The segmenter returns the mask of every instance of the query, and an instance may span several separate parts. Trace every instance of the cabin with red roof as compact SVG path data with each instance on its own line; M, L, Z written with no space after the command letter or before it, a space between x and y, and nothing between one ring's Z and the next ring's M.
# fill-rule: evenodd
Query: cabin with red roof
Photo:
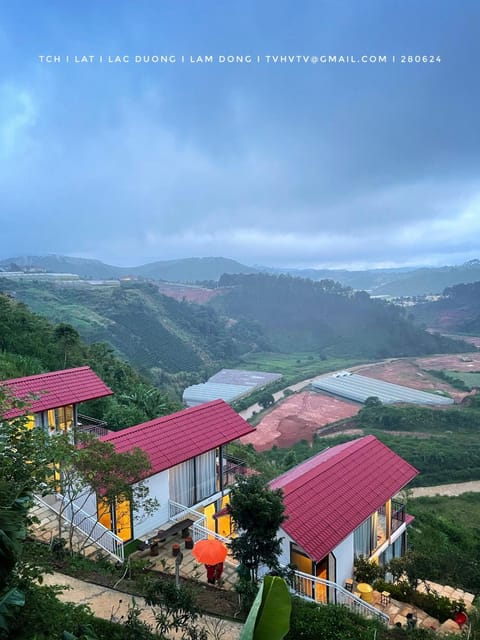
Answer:
M354 559L361 555L383 564L404 554L406 546L406 528L411 518L405 512L404 506L394 496L417 475L418 471L372 435L326 449L270 482L271 489L282 489L287 518L278 534L283 538L281 564L293 563L301 572L344 585L346 580L353 577ZM328 601L328 586L305 580L305 589L318 592L302 594L318 601Z
M223 400L216 400L165 416L104 436L102 440L113 444L117 452L126 452L136 447L142 449L148 456L152 467L143 483L149 488L149 497L158 499L159 507L153 514L136 513L134 518L126 501L115 505L107 515L102 504L97 513L102 524L126 541L144 536L168 523L172 516L172 512L189 514L188 509L194 510L204 516L205 527L226 537L231 533L230 515L215 517L228 503L228 485L233 478L230 461L224 449L227 444L251 432L253 428Z
M12 419L22 415L27 415L30 426L44 429L51 433L62 431L67 431L78 424L78 404L86 401L108 396L114 394L111 390L95 373L89 366L75 368L1 381L0 386L18 400L25 404L25 408L15 408L5 413L3 418Z

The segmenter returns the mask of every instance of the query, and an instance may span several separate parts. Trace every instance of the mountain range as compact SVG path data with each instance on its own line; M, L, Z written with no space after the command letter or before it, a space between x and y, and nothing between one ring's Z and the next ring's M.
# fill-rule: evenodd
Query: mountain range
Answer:
M51 272L75 274L82 278L91 279L116 279L130 276L146 279L189 283L211 281L218 281L223 274L250 274L255 273L288 274L317 281L329 279L356 290L365 290L374 295L395 296L418 296L432 294L441 294L445 288L459 284L480 281L480 260L472 260L461 265L436 267L355 270L323 269L298 269L261 266L249 266L231 259L221 257L189 258L154 262L132 267L122 267L107 264L99 260L69 257L60 255L48 255L46 256L19 256L0 260L0 268L4 268L33 266Z

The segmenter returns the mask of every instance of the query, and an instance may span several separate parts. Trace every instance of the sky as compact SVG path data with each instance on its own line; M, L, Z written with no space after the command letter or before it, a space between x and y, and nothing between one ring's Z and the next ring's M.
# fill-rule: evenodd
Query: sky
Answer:
M63 0L16 0L0 5L0 258L51 253L93 258L124 266L192 256L225 256L250 265L351 268L457 264L480 257L480 3L476 0L239 0L151 0L68 3Z

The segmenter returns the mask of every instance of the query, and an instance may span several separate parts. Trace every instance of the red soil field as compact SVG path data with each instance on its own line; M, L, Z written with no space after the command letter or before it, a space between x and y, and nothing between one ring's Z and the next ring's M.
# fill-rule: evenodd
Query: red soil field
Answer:
M470 394L458 390L442 380L428 374L427 370L444 370L469 372L480 371L480 350L469 353L438 355L420 358L408 359L400 359L368 366L362 366L358 373L362 375L421 390L442 390L448 392L458 403L464 397ZM480 343L480 338L472 338L471 340Z
M261 421L253 433L241 439L242 444L251 443L257 451L269 450L275 445L282 448L286 448L303 439L312 442L313 434L326 425L356 415L362 405L312 391L306 391L289 397L273 408ZM357 368L359 374L421 390L442 390L450 394L459 403L468 393L457 390L447 383L428 374L425 369L469 371L480 371L480 351L475 353L443 355L413 359L400 359L378 364L366 365Z
M416 389L426 391L441 390L450 394L456 402L460 402L469 393L460 391L451 386L450 384L428 374L424 369L433 369L437 370L459 368L456 366L446 366L441 362L449 362L451 363L464 356L448 355L450 356L438 356L413 360L397 360L392 362L376 364L362 369L359 373L365 376Z
M255 449L259 451L271 449L274 445L285 448L300 440L304 439L311 442L315 432L323 426L336 421L356 415L362 405L338 399L312 391L308 391L292 395L271 410L262 420L256 428L255 432L241 439L242 444L252 443Z
M193 286L186 286L181 284L167 283L160 283L157 286L160 293L167 296L172 297L179 301L185 300L189 302L194 302L200 304L204 304L214 297L225 292L225 289L220 288L216 289L211 289Z
M470 353L458 354L442 355L424 358L418 358L417 362L420 367L428 369L441 369L462 371L466 372L473 371L480 371L480 351Z

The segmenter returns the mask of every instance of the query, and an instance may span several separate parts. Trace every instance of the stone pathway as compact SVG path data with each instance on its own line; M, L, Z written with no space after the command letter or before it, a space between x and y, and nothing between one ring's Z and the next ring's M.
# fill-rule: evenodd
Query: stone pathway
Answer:
M447 620L442 623L417 607L391 598L389 604L382 604L381 592L373 591L373 605L389 615L390 619L390 623L393 627L398 624L403 628L407 627L407 614L412 614L417 621L416 627L430 629L441 632L457 633L460 634L461 630L458 624L453 620ZM422 592L435 591L438 595L447 597L451 600L455 600L464 601L467 612L473 607L474 594L469 593L449 586L441 585L430 581L426 581L419 584L418 591Z
M159 552L157 556L151 556L148 549L144 551L135 553L135 556L147 559L153 564L156 570L162 571L173 575L175 572L175 563L176 559L173 555L171 546L175 543L179 544L183 558L181 563L179 572L181 577L197 580L201 582L207 582L206 569L204 565L200 563L193 557L191 549L186 548L185 541L179 532L159 544ZM237 579L236 564L230 556L227 557L224 563L224 568L220 584L222 589L233 590Z
M132 596L123 592L100 586L58 573L44 575L43 585L65 585L69 588L59 596L61 601L88 605L96 616L108 620L114 619L118 621L127 615L128 607L132 602ZM219 619L210 616L202 616L202 623L212 640L219 636L224 640L238 640L243 624ZM154 619L151 609L145 603L144 599L140 597L135 597L136 604L143 609L141 619L152 624ZM172 637L181 637L174 634Z

